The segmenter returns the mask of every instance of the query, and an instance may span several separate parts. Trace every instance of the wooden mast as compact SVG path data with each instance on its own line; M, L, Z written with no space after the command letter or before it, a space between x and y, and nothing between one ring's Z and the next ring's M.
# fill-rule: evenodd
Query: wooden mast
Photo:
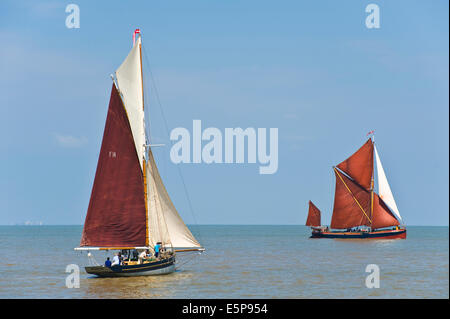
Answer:
M374 170L373 168L372 170L371 187L371 194L370 201L371 199L370 208L370 212L371 220L370 218L371 229L372 231L373 217L373 207L374 199L373 201L374 195ZM374 146L374 131L372 131L372 142ZM372 161L372 167L374 168L374 158Z
M149 225L148 218L148 201L147 182L146 165L146 161L145 157L146 151L144 151L143 166L144 188L145 203L146 223L146 234L145 245L148 246L149 244L149 228L148 223ZM140 61L141 77L141 84L142 104L142 108L145 112L144 107L145 103L144 102L144 97L143 78L142 55L141 43L140 43L139 44ZM142 36L139 28L134 31L133 38L133 44L134 46L135 37L138 32L141 39L142 43ZM145 125L145 115L144 117L144 121L143 125ZM147 145L147 141L145 141L146 143ZM146 146L144 146L145 148L146 150Z

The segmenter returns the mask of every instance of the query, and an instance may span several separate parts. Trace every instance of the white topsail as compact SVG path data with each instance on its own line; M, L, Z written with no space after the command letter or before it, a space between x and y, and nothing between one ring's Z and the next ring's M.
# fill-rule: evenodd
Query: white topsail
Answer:
M374 146L375 153L376 159L377 170L378 180L378 189L380 198L385 202L390 209L396 216L396 217L401 223L402 218L399 212L389 185L377 151L376 147Z
M130 124L136 148L142 171L143 169L143 160L145 152L145 128L143 102L143 85L140 48L141 44L141 37L138 37L133 47L127 57L121 65L116 71L116 77L119 90L122 96L125 107Z
M148 155L148 160L146 170L147 182L148 204L148 219L149 245L154 246L157 242L161 242L167 246L171 246L175 248L202 249L201 245L194 237L179 215L171 200L163 183L154 160L151 150L149 148Z

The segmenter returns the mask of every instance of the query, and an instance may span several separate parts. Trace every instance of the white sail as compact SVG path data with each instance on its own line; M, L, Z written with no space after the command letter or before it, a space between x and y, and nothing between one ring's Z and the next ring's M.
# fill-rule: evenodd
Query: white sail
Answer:
M374 146L375 153L376 157L376 161L378 180L378 189L380 198L387 204L390 209L396 216L399 221L402 221L402 218L400 214L389 185L377 151L376 147Z
M148 202L148 221L149 245L154 246L157 242L161 242L167 246L171 246L175 248L202 249L202 247L192 234L179 215L170 198L160 176L151 150L148 151L148 161L146 167Z
M141 44L141 38L139 36L127 57L121 65L116 71L117 84L123 100L133 136L137 152L141 167L143 170L143 160L145 152L145 128L143 102L143 85L140 48Z

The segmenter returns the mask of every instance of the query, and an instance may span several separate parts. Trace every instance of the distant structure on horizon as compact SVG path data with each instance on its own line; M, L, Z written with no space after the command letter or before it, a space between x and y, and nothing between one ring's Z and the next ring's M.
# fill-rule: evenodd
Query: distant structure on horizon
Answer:
M43 222L41 221L34 221L26 220L28 221L13 224L13 225L17 225L34 226L42 226L43 224Z

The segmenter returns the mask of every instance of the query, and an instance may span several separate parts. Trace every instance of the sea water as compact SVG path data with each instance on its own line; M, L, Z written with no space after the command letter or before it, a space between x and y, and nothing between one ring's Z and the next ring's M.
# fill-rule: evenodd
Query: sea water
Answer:
M285 226L199 225L190 227L194 235L206 249L203 254L193 253L177 254L178 271L169 275L125 278L100 278L87 274L83 267L89 264L87 253L72 250L80 243L82 226L0 226L0 298L390 298L449 298L449 242L448 227L431 227L413 226L407 227L407 240L361 240L309 239L310 229L304 226ZM365 279L373 274L366 272L366 266L376 264L379 270L379 288L367 288ZM66 280L73 272L65 272L68 265L77 265L80 270L79 288L67 288ZM112 252L92 252L98 263L102 264L107 257L113 257Z

